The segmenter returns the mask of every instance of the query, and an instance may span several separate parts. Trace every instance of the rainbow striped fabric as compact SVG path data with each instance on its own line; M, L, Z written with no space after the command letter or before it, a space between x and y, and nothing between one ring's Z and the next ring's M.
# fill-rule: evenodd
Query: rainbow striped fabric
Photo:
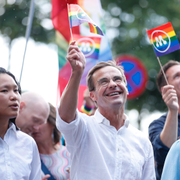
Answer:
M70 4L69 6L68 4L68 13L69 17L70 27L71 28L75 26L78 26L83 23L89 23L90 31L91 32L96 34L103 35L103 32L102 31L92 20L83 10L79 5L74 4Z
M102 32L101 29L94 24L89 23L90 32L93 33L97 34L101 34L102 36Z
M177 38L174 30L171 23L169 22L163 25L147 31L147 33L151 43L153 46L156 56L159 57L166 54L170 53L179 49L180 49L180 47L179 42Z
M100 47L101 39L100 37L94 37L82 36L75 34L73 34L73 40L76 40L76 42L79 48L83 53L86 58L90 58L95 59L97 60L99 56L99 51Z

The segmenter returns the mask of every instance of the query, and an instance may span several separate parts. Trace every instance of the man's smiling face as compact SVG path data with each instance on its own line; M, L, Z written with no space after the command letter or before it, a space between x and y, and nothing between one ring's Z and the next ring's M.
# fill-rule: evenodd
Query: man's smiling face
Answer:
M93 74L93 78L95 89L95 90L90 93L93 100L97 102L97 105L100 111L105 111L112 108L119 108L125 105L125 104L127 97L128 92L123 77L122 73L116 68L111 66L107 66L98 70Z

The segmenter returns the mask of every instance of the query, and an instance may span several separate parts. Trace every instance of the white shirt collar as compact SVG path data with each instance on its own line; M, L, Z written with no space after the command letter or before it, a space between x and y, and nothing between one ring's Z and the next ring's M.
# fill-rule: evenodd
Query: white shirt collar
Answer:
M100 123L107 122L104 124L110 125L110 121L103 116L99 111L98 109L97 109L94 115L97 122ZM127 115L125 114L124 113L124 118L125 120L124 125L127 129L129 125L129 120Z
M13 131L16 136L17 136L17 132L15 124L11 122L9 122L9 127L6 133L10 131Z
M16 131L16 128L14 124L15 123L9 122L9 128L7 129L14 129L12 130Z

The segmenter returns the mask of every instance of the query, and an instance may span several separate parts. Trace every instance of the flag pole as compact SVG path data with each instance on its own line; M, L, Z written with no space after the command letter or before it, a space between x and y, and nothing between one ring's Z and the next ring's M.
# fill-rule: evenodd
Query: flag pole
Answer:
M67 2L67 9L68 13L69 25L70 26L70 25L69 12L69 4ZM70 33L72 42L73 40L73 38L71 26L70 29Z
M159 57L157 57L157 59L161 68L163 74L166 82L167 84L168 86L169 84L165 74L161 63L159 59Z
M22 64L20 77L19 82L20 84L21 81L23 69L25 57L27 46L27 45L30 35L32 24L34 12L34 8L35 4L34 6L34 0L31 0L30 13L29 11L28 24L26 30L26 42L24 51L23 60Z

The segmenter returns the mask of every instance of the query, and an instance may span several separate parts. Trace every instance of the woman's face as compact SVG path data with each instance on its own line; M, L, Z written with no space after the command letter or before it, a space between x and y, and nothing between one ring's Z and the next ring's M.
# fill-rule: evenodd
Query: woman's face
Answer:
M0 119L2 118L6 118L8 119L16 117L18 115L20 104L20 97L21 97L18 91L18 87L13 78L7 74L0 74Z

